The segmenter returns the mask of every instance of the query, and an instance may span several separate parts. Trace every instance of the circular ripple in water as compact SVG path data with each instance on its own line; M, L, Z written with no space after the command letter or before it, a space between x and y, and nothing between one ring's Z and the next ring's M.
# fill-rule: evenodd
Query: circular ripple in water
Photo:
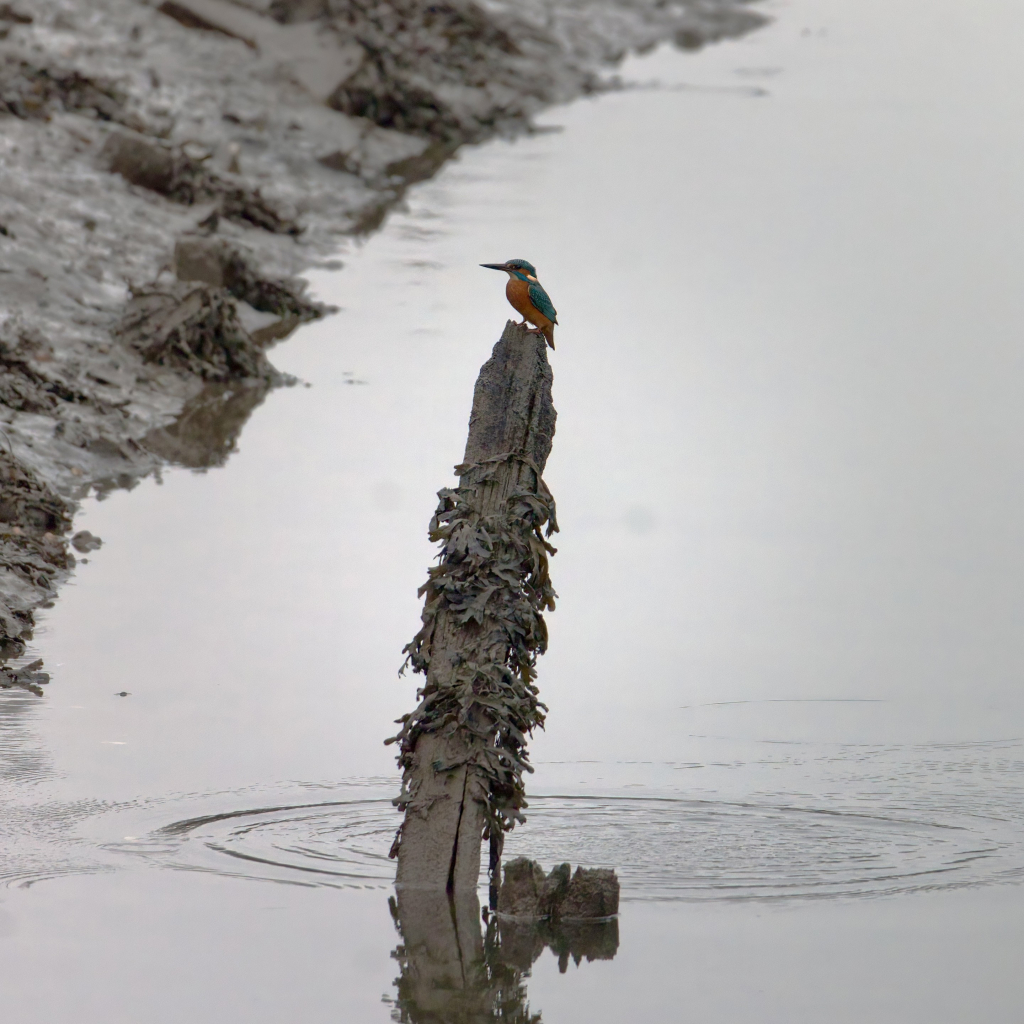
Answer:
M876 895L995 882L1019 875L1021 867L1019 842L983 834L980 830L907 819L778 806L664 799L580 800L572 797L532 801L531 831L509 837L505 856L524 854L547 864L555 860L618 868L625 899L750 899Z
M170 860L177 866L193 866L225 874L267 878L299 884L368 888L389 887L394 881L394 862L386 857L400 819L389 799L367 799L237 811L180 821L160 829L141 850L136 845L130 849ZM188 865L181 865L181 855L185 855Z
M1024 873L1019 835L1000 835L1000 822L954 826L921 820L765 805L645 798L532 797L529 824L509 836L504 856L528 855L548 867L560 861L618 869L624 899L752 899L858 897L1018 880ZM395 864L386 857L399 819L388 800L363 800L250 810L182 821L160 829L141 850L170 865L302 884L370 888L390 886Z

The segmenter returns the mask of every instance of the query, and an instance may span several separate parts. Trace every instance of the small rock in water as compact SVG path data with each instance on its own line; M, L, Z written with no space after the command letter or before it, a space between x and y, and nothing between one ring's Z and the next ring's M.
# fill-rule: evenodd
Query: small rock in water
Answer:
M578 866L558 906L557 917L562 920L571 921L610 917L618 913L620 886L614 870L608 869L586 868Z
M87 530L77 532L72 538L71 542L75 549L81 553L86 553L99 549L102 545L102 540Z
M497 913L509 917L536 920L592 920L617 915L620 889L614 870L577 867L574 875L568 863L555 866L547 876L539 864L526 858L517 858L506 865L498 898Z

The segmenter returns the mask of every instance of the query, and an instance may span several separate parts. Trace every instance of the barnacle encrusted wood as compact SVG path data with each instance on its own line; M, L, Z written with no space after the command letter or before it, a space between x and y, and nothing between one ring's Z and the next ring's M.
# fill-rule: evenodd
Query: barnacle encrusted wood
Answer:
M403 788L395 804L406 814L391 853L399 859L398 884L457 889L477 886L481 838L490 838L496 855L500 853L502 835L523 819L524 797L523 773L530 770L526 741L534 728L543 725L545 709L535 684L537 658L548 642L543 612L554 608L555 595L548 572L548 556L555 552L546 538L557 529L554 500L541 477L554 435L555 413L551 398L552 375L543 338L510 321L477 380L465 458L458 467L459 487L441 489L429 537L442 544L438 563L419 592L425 597L421 629L405 650L408 664L427 677L416 710L400 719L398 763L403 769Z

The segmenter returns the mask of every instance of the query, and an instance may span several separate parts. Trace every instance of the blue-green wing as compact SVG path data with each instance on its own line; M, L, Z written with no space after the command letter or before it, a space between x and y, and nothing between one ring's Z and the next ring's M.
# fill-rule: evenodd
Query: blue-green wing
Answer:
M530 283L528 292L530 300L538 311L553 322L557 323L557 313L548 295L542 286L538 283Z

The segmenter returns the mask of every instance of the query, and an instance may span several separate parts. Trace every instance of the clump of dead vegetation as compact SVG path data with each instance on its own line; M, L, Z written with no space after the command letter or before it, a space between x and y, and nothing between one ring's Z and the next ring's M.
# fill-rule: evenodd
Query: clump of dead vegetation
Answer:
M131 109L126 95L113 81L93 78L73 69L63 69L35 64L12 55L6 55L0 63L0 115L7 114L23 119L47 120L56 112L87 114L102 121L115 122L140 131L146 128L144 121Z
M116 337L134 347L147 362L183 369L209 380L226 380L239 377L273 378L275 374L265 355L240 322L235 304L226 291L198 282L175 282L167 285L153 285L135 290L122 319L113 332Z
M38 603L38 591L55 596L57 587L75 561L68 551L65 535L70 531L72 506L38 479L4 444L4 438L0 434L0 581L0 659L22 655L32 623L32 606ZM13 677L5 677L9 683Z

